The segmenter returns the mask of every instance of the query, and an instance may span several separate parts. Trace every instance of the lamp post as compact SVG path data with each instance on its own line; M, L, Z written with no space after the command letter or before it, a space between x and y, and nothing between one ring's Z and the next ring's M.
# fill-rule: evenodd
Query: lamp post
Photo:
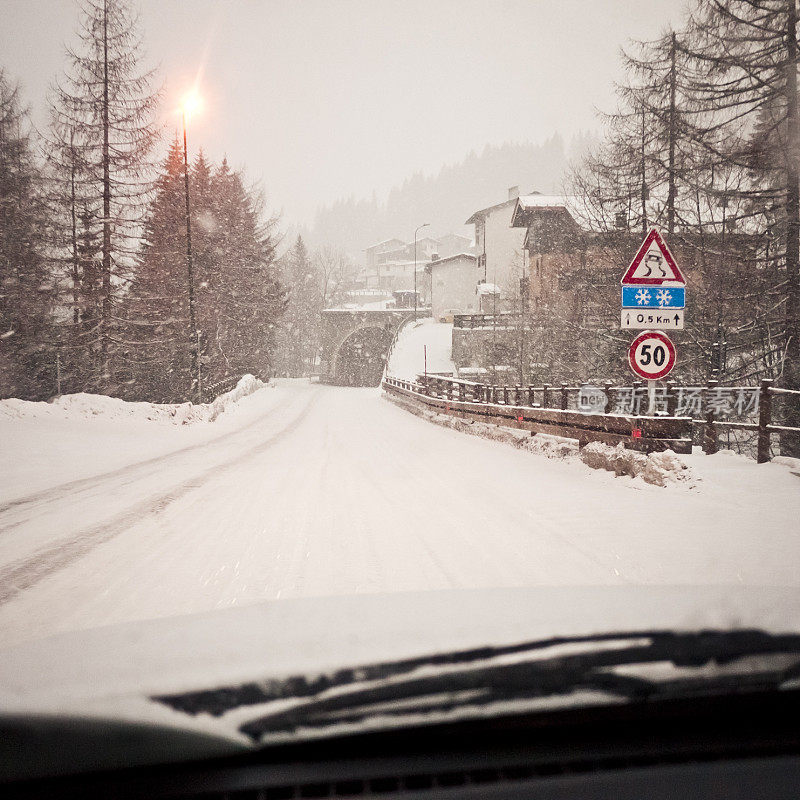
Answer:
M202 403L202 384L199 354L200 350L199 333L196 322L191 232L187 132L187 117L199 106L199 100L196 95L189 95L184 100L182 107L183 139L186 232L189 306L190 325L191 329L190 337L192 386L198 403Z
M414 320L416 323L417 315L417 237L419 230L430 225L429 223L425 223L415 228L414 241Z

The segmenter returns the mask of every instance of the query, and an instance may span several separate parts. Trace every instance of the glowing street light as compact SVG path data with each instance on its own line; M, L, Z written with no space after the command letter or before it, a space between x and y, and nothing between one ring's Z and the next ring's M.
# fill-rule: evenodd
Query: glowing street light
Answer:
M202 108L202 99L198 93L193 91L184 96L181 106L184 122L190 121L192 114L199 112Z
M199 332L196 322L191 235L190 203L188 161L187 132L187 122L191 117L192 113L199 111L202 105L201 99L195 91L185 95L182 105L184 172L185 198L185 210L187 254L189 309L191 332L190 340L191 354L191 367L192 381L198 403L202 403L202 386L199 353L200 349Z

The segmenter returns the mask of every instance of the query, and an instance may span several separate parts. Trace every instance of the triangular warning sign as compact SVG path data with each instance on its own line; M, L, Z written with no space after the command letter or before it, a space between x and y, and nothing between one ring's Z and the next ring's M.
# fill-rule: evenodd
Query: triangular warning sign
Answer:
M626 272L621 280L621 284L634 285L643 285L680 284L685 285L686 281L662 237L656 228L652 228L639 249Z

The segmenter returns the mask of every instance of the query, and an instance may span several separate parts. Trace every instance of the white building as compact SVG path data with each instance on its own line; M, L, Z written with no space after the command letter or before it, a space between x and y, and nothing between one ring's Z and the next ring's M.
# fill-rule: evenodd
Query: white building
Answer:
M435 320L449 319L455 314L464 314L477 313L479 309L477 289L479 275L476 256L468 253L460 253L448 257L434 260L427 265L428 279L425 294L432 304L432 314Z
M519 295L519 281L523 274L525 262L524 242L526 233L524 229L512 227L512 219L519 195L519 187L511 187L508 191L508 199L501 203L476 211L465 223L475 226L475 250L478 260L480 278L489 283L500 287L502 298L505 304L512 298Z

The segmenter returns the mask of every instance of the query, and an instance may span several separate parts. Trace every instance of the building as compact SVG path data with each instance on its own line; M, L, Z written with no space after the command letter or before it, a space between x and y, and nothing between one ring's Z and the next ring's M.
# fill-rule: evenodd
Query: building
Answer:
M400 248L405 246L404 241L394 238L382 241L365 249L365 265L367 275L375 274L377 265L385 262L387 258L387 254L396 251Z
M500 287L502 300L506 304L511 303L513 297L519 297L519 281L523 277L525 265L524 246L526 229L512 226L512 220L519 196L519 187L511 187L508 191L508 199L501 203L481 209L471 215L465 224L474 225L475 235L474 240L480 276L484 281Z
M523 247L525 254L525 276L528 280L524 282L527 309L535 313L545 309L556 311L564 318L578 322L593 314L580 295L580 289L588 281L606 283L605 276L609 277L611 286L619 277L610 271L609 255L593 232L578 223L573 198L534 193L518 197L511 218L511 226L524 230Z
M436 258L427 264L428 284L426 294L431 303L433 319L438 320L449 319L455 314L464 314L477 313L479 309L477 289L478 279L477 257L469 253L460 253L444 258Z
M456 255L461 254L470 254L474 253L473 243L468 237L453 233L440 237L436 241L438 246L436 252L441 259Z
M367 288L382 288L390 291L399 290L410 290L414 288L414 271L416 265L418 290L422 292L421 281L425 280L424 265L437 257L448 257L461 253L469 253L472 244L469 238L451 233L440 238L424 237L418 239L416 243L416 259L414 242L406 243L399 239L389 239L365 249L365 266L357 281L358 285Z

